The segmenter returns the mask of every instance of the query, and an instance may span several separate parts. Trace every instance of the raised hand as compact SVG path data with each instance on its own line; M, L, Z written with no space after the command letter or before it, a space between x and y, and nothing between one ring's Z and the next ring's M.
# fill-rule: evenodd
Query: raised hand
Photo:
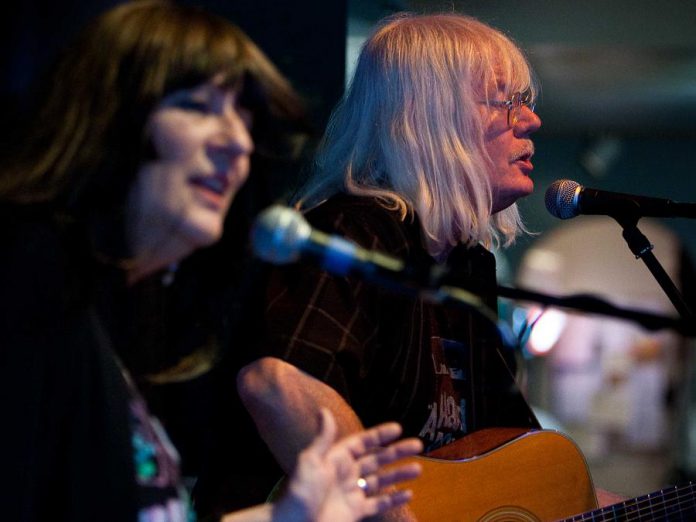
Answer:
M417 477L420 473L420 465L414 462L386 466L406 457L415 455L422 451L422 443L414 438L395 441L401 434L401 427L396 423L386 423L347 436L335 443L336 425L333 415L326 409L321 409L321 431L312 443L300 455L288 488L288 494L278 502L274 509L274 518L286 520L310 520L318 522L348 522L379 514L409 501L412 494L410 490L397 490L393 486L401 482Z

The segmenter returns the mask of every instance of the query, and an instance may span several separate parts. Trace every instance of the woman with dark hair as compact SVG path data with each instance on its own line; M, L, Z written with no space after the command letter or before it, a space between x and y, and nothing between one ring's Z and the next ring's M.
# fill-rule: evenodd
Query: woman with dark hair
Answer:
M195 519L180 478L177 455L128 375L129 356L141 352L158 377L182 379L205 370L215 358L207 350L166 370L169 360L160 360L158 309L178 263L194 251L219 241L231 201L248 176L250 156L259 135L271 139L274 119L298 117L300 104L292 89L262 53L236 26L198 9L175 5L163 0L148 0L124 3L100 16L62 56L47 83L40 109L12 158L5 158L0 173L0 242L4 249L0 261L0 397L5 423L2 438L3 459L2 516L6 520L135 521ZM321 433L299 458L287 494L275 503L224 516L223 520L353 520L384 511L409 499L408 492L365 494L417 475L417 465L402 465L387 471L380 466L416 452L422 447L414 439L391 443L401 432L397 424L384 424L334 443L336 428L332 414L321 412Z

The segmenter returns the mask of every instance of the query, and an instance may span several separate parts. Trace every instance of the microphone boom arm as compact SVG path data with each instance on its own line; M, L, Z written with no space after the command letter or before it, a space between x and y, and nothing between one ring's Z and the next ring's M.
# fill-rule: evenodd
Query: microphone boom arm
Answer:
M498 296L505 298L538 303L576 310L584 312L631 320L652 331L668 328L690 337L696 336L696 324L686 318L678 319L635 310L620 308L598 297L586 294L578 294L562 297L545 294L522 288L515 288L498 285Z
M641 258L656 280L670 300L682 318L693 321L696 317L674 283L664 269L653 253L653 246L645 235L638 229L637 225L638 217L625 217L613 216L623 229L622 235L627 243L631 252L635 255L636 259Z

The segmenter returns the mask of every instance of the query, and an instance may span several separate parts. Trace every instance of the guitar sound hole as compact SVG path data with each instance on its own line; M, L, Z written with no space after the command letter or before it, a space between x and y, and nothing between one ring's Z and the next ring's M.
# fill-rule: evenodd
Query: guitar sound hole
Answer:
M513 506L502 506L488 512L477 521L480 522L540 522L540 519L530 512L521 507Z

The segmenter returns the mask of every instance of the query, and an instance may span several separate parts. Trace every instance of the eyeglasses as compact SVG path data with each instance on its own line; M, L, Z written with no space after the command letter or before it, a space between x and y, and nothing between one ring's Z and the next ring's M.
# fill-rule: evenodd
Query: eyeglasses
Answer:
M527 90L528 91L514 93L509 100L490 100L481 102L493 107L506 108L508 112L507 115L507 122L508 126L513 126L518 122L522 107L526 106L533 112L535 111L536 103L533 99L531 91Z

